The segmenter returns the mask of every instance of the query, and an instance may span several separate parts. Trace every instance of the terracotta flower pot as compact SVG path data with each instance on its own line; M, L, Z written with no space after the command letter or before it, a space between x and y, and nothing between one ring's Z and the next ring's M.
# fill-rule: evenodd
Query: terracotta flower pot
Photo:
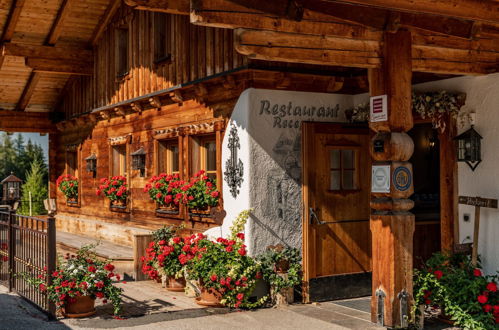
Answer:
M169 291L176 292L183 292L185 288L186 284L186 281L184 277L178 278L173 277L175 276L168 276L166 289Z
M77 300L73 303L69 302L66 302L63 311L63 316L70 318L81 318L90 316L95 314L95 300L89 296L80 296L75 298Z
M196 298L196 303L202 306L215 307L223 307L222 303L221 305L222 294L215 289L211 288L200 287L201 292L200 296Z

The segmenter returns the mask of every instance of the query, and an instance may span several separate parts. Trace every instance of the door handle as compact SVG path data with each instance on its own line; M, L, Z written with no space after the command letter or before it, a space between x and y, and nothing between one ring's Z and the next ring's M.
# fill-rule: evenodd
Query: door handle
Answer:
M318 217L314 209L315 208L310 207L309 210L309 218L310 224L313 224L315 219L315 222L319 225L325 224L326 222L321 221Z

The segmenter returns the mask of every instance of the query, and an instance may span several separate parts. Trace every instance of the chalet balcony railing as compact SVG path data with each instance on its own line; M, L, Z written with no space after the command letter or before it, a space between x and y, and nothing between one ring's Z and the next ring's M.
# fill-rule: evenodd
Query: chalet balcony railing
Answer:
M55 315L55 305L49 301L47 295L28 283L26 277L31 277L35 278L42 276L46 278L47 282L50 281L50 275L54 271L56 262L56 236L55 219L50 216L45 219L20 215L15 214L13 211L0 211L0 245L1 243L0 256L2 260L0 267L0 284L8 287L9 291L13 291L33 304L40 309L52 316ZM24 277L19 275L24 273Z

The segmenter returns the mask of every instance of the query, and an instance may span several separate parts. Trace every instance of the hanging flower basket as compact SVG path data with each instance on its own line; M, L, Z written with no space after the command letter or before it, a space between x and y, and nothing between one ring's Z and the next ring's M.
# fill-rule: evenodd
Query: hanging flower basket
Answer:
M68 206L73 206L78 205L78 179L72 175L66 174L67 175L62 175L57 179L56 184L60 191L64 194L66 198L66 202Z
M79 296L74 298L73 302L67 302L63 309L63 316L70 318L82 318L91 316L95 314L95 298L91 298L90 296Z

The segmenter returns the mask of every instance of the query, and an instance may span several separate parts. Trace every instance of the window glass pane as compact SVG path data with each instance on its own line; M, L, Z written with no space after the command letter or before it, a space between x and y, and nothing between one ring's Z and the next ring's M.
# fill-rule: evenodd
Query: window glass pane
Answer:
M120 157L119 150L116 148L118 147L113 147L113 153L112 151L113 157L112 162L112 175L114 176L119 175L120 169Z
M346 190L351 190L356 189L354 179L354 170L344 170L343 173L343 189Z
M342 166L343 168L352 169L354 168L354 151L352 150L342 150Z
M67 152L67 170L68 174L73 175L73 176L76 175L77 165L77 160L76 162L77 157L76 156L76 152Z
M112 169L113 169L112 174L114 176L120 175L124 176L127 170L126 157L126 146L122 145L124 146L114 146L113 149L113 157L112 162L113 160Z
M164 173L167 171L166 164L166 160L167 154L166 150L165 145L163 142L159 142L158 145L158 174Z
M209 141L205 143L206 157L206 166L205 170L208 171L216 171L216 145L215 141Z
M171 144L169 150L170 148L170 154L172 158L171 161L171 168L172 172L179 172L179 149L178 145L175 145Z
M330 168L333 169L339 169L340 167L340 150L331 150L330 153Z
M338 171L331 171L330 174L330 190L340 190L341 188L340 173L342 172Z

